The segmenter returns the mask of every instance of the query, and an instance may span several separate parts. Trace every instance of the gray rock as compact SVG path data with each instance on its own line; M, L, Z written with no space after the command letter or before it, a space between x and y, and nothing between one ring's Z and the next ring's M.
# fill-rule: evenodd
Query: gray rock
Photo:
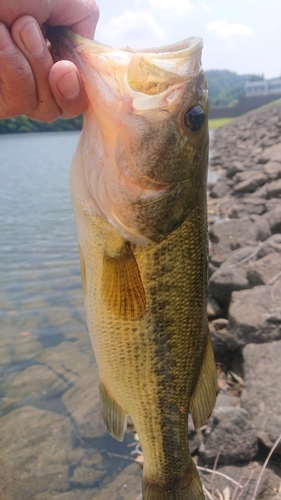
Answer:
M267 184L266 187L267 193L266 197L269 198L280 198L281 196L281 179L279 179L277 180Z
M215 355L216 361L220 362L224 362L226 364L232 361L233 354L240 346L240 342L235 332L229 330L228 325L228 320L223 320L223 318L219 318L210 323L210 331L212 342L213 347Z
M226 176L230 178L234 177L238 172L243 172L245 167L244 167L242 162L238 161L233 161L229 166L227 169Z
M67 382L73 384L77 382L90 367L92 360L92 352L88 355L79 351L79 342L74 342L66 341L60 343L58 346L45 349L40 359L41 362L45 364L55 373L59 376L64 378Z
M250 288L250 284L247 275L247 270L240 268L226 268L222 266L222 267L215 271L211 277L209 283L209 292L222 306L226 306L229 304L231 297L232 291L244 290Z
M241 408L231 407L218 407L214 411L207 424L207 428L204 433L204 437L199 449L199 454L203 461L209 464L213 464L218 454L220 463L234 463L238 461L248 461L254 458L258 451L258 445L257 438L250 422L248 412Z
M63 394L62 400L76 423L76 428L77 432L81 438L90 438L99 437L106 432L106 429L100 415L98 379L98 371L96 363L94 366L90 367L81 379L75 385L75 386Z
M263 286L257 286L249 290L245 290L233 292L228 312L229 328L233 330L243 344L268 342L281 339L281 286L265 285Z
M262 154L260 158L260 163L266 163L270 161L276 161L280 163L281 163L281 143L277 143L279 144L272 145L272 146L265 149Z
M229 491L229 498L239 498L239 500L248 500L253 499L257 482L262 470L262 465L256 462L252 462L249 464L238 463L235 465L219 465L217 469L218 473L212 471L208 473L200 470L200 476L205 488L211 492L214 491L219 491L225 499L227 493L225 490L227 487ZM263 471L261 479L255 498L261 500L273 500L272 497L278 490L280 483L280 471L276 470L275 472L269 468L267 468ZM236 480L236 484L232 482ZM222 494L225 491L225 495Z
M280 178L281 178L281 163L279 162L274 161L270 161L264 165L264 171L270 180L276 180Z
M238 182L234 188L234 192L239 193L243 193L248 192L252 193L257 190L256 189L264 184L267 180L267 176L261 172L252 172L251 176L250 176L245 180Z
M215 318L219 316L223 313L223 310L216 300L211 296L209 294L208 299L207 310L208 318L211 319Z
M213 198L222 198L228 195L230 191L229 187L228 187L224 181L217 181L210 189L210 196Z
M12 499L32 498L36 494L50 490L65 491L69 488L68 458L72 449L71 430L71 422L67 417L48 411L44 411L31 406L26 406L13 411L0 418L0 444L2 461L1 468L11 473L5 483L4 493L8 499L10 494Z
M252 286L265 285L268 283L276 276L280 273L281 278L281 253L274 252L262 258L255 262L251 263L247 271L247 277L249 281Z
M95 485L95 483L99 482L104 479L108 472L102 465L103 459L102 455L96 450L91 453L91 455L83 459L79 465L74 470L71 479L71 486L78 487L90 487Z
M281 341L277 341L261 345L250 344L245 347L243 351L244 361L244 367L245 387L241 399L241 406L247 410L252 420L255 431L258 437L266 447L271 448L281 433L281 409L280 386L279 382L281 379ZM275 450L281 455L281 441Z
M279 233L281 233L281 203L280 201L280 205L276 207L269 212L267 214L267 218L271 232L274 234Z
M261 215L266 212L266 200L262 198L259 198L255 196L241 198L235 201L235 203L228 213L229 218L241 218L252 214Z
M276 252L281 253L281 234L274 234L266 240L260 245L260 247L257 252L257 258L261 258L272 253Z
M212 251L215 255L217 253L222 254L229 253L240 246L237 241L242 238L246 241L250 240L259 241L264 241L271 235L268 222L261 217L257 216L257 220L254 221L247 217L240 219L231 219L219 224L212 225L209 231L210 238L213 245Z

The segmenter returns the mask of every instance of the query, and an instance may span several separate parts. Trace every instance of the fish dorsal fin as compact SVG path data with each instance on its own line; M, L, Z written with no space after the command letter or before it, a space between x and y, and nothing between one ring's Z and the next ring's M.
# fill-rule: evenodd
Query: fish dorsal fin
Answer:
M129 320L136 320L144 317L146 306L146 300L145 293L137 263L129 242L123 240L122 244L115 248L106 249L104 253L103 264L102 287L102 299L112 313L120 319Z
M212 344L210 334L208 330L206 346L201 369L198 380L190 400L190 409L195 429L197 429L204 425L211 414L215 404L218 390L216 368Z
M109 393L104 385L101 381L99 387L100 395L101 415L109 433L116 439L123 442L124 433L126 429L127 419L127 413L123 410Z

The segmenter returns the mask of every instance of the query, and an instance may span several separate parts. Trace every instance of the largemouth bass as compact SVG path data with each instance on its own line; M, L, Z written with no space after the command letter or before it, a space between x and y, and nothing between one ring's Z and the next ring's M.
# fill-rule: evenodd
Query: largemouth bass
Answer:
M107 429L116 438L122 441L128 414L132 419L140 439L144 457L143 482L143 500L202 500L204 496L197 471L188 449L187 436L189 411L197 428L203 425L213 409L217 391L216 372L206 313L208 253L207 245L206 188L208 145L208 109L206 80L201 67L202 39L192 37L174 45L138 51L127 49L122 51L84 39L66 30L50 31L50 38L58 57L70 59L78 66L89 98L89 105L84 115L83 129L72 164L70 178L80 250L82 280L89 331L99 369L101 410Z

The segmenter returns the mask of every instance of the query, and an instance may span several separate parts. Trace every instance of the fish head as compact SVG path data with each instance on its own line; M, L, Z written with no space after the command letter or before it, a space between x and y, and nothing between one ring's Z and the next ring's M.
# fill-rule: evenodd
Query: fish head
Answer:
M205 200L208 150L208 93L206 79L201 66L202 38L191 37L173 45L157 48L137 50L129 49L119 50L81 37L63 28L59 32L56 28L50 39L59 57L70 59L77 65L84 83L89 100L89 104L84 116L82 132L72 166L72 194L74 201L87 200L87 210L93 214L97 214L112 225L122 237L136 244L143 245L152 241L159 242L180 226L192 211Z

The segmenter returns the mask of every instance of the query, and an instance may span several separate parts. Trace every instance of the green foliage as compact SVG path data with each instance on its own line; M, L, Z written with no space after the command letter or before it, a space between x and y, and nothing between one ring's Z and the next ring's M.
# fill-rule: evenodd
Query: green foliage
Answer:
M244 95L245 82L249 81L260 80L264 79L263 75L255 75L251 74L239 75L237 73L226 70L209 70L205 72L207 78L209 90L209 95L210 101L212 105L225 105L223 106L233 105L238 98Z
M81 130L82 126L82 116L67 120L59 117L59 119L51 123L46 123L35 121L29 119L24 115L20 116L3 120L0 120L0 134L11 133L24 133L33 132L56 131L60 131Z
M216 129L225 125L235 119L233 118L220 118L216 119L209 119L209 129Z

